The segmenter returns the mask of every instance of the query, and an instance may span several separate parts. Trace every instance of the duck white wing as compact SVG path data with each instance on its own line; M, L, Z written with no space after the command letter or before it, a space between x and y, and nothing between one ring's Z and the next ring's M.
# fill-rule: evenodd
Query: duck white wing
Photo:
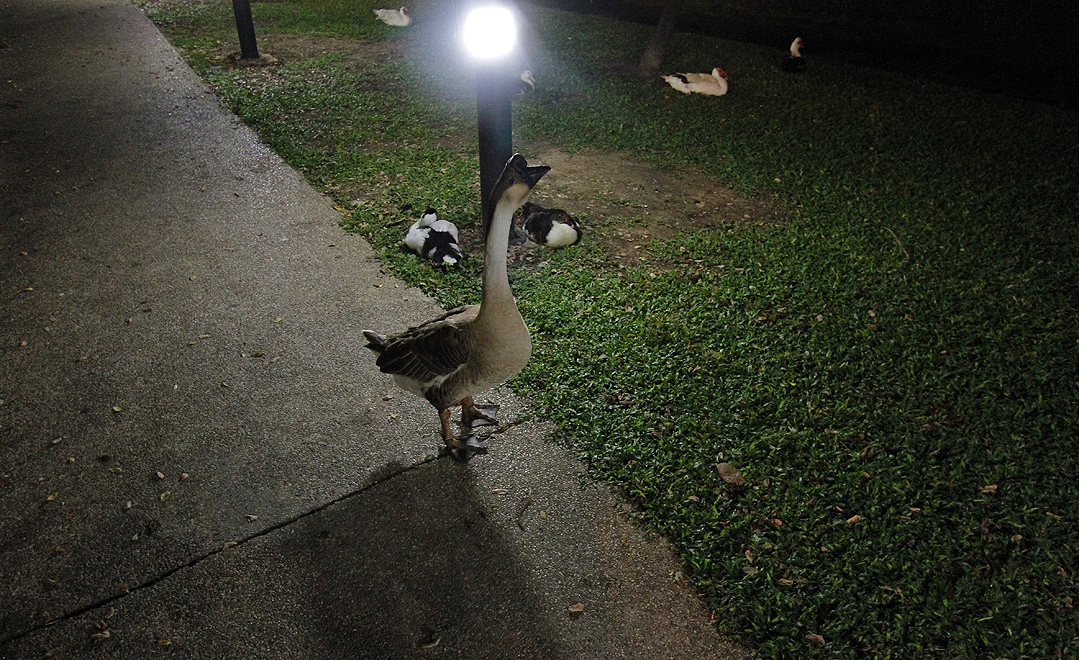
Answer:
M423 254L423 248L429 234L431 228L421 225L420 221L416 221L412 226L406 235L404 242L409 249L418 254Z
M444 232L452 236L455 242L459 237L457 227L452 222L445 220L437 220L430 225L432 231Z
M708 81L689 83L688 88L690 92L706 95L722 96L728 92L728 87L725 80L721 79L712 79Z
M690 90L688 86L689 83L684 74L671 74L662 76L663 80L667 82L670 86L680 92L688 94Z
M715 82L715 78L712 74L698 73L681 73L680 75L684 77L688 83Z

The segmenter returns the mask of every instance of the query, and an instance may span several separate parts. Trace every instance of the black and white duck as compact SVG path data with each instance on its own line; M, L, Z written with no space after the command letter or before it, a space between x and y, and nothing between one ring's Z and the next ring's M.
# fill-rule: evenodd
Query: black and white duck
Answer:
M396 335L388 336L368 330L363 331L369 349L378 355L376 364L382 372L392 374L400 387L424 398L436 408L440 418L442 438L452 456L464 462L487 448L470 434L474 426L498 423L493 416L498 406L476 406L474 396L499 385L516 375L527 363L531 354L530 334L516 304L507 275L508 237L515 211L526 202L534 186L550 167L530 167L523 156L515 154L507 163L492 191L483 222L486 239L480 304L455 308L434 319ZM455 406L461 406L465 435L455 435L451 429L450 417Z
M804 44L802 38L798 37L793 40L790 49L790 54L781 60L781 69L791 73L801 73L806 71L807 67L807 62L802 56L800 51Z
M410 228L404 240L405 245L414 252L438 265L445 266L453 266L459 264L463 258L461 251L458 245L458 229L454 224L446 220L438 219L436 211L432 208L428 208Z
M535 243L553 248L561 248L574 245L580 241L582 234L579 221L563 209L545 208L527 201L522 207L523 219L522 227L529 240Z
M519 95L530 93L534 91L536 86L536 81L531 70L524 70L520 75L517 90Z

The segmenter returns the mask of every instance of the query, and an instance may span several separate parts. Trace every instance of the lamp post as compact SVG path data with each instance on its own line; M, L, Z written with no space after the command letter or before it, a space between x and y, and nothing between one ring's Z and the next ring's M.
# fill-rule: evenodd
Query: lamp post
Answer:
M241 60L258 60L260 57L258 52L253 20L250 4L250 0L233 0L234 13L241 49Z
M506 162L512 155L511 77L507 69L507 59L516 46L516 25L513 12L502 4L486 4L472 9L465 18L461 34L467 52L476 65L477 113L482 213L485 218L489 212L490 194Z

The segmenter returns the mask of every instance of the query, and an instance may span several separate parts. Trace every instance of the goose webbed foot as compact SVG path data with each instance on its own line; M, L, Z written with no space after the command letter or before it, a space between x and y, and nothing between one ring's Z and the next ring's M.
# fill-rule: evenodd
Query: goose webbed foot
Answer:
M462 416L461 421L463 426L469 429L481 426L498 425L498 421L493 415L497 414L500 407L496 404L476 405L470 397L462 401Z
M447 408L439 413L442 430L442 434L448 454L457 461L464 463L471 459L474 455L487 453L487 447L470 433L464 436L453 435L450 424L451 410Z
M449 439L446 444L447 448L447 453L455 460L462 463L468 462L474 456L480 454L485 454L489 451L484 444L473 436L470 435L462 437L454 437Z

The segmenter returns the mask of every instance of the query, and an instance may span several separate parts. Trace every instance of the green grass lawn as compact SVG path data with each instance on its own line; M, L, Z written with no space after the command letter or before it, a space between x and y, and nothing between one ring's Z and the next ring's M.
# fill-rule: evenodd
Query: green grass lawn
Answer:
M781 53L737 42L675 35L667 60L672 70L728 70L732 91L724 98L686 97L627 73L650 34L648 28L525 6L527 62L541 81L536 93L514 103L517 140L618 151L673 171L693 168L748 197L778 201L785 220L762 225L734 223L684 233L650 246L667 268L615 268L587 231L634 218L584 218L587 241L510 275L536 344L532 361L513 385L560 427L556 439L579 451L595 477L621 487L641 522L670 537L724 631L771 658L1079 658L1079 281L1079 115L1050 108L819 58L805 77L782 76L775 65ZM404 57L355 57L341 48L268 67L235 67L218 57L236 38L229 4L158 4L145 8L227 104L307 178L350 210L344 226L363 234L404 277L450 305L477 299L478 263L443 273L401 252L402 225L429 204L474 221L478 188L471 75L455 66L448 35L435 29L436 1L416 2L412 31L394 30L369 20L370 0L254 2L260 40L296 34ZM744 485L721 479L719 462L741 469Z

